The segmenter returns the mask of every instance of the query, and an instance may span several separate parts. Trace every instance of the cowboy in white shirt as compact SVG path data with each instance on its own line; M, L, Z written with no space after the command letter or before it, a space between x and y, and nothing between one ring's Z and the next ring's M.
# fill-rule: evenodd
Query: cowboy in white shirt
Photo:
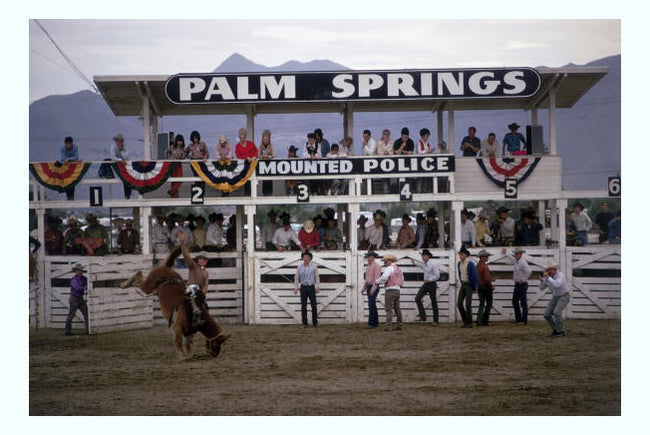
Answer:
M544 272L540 279L539 289L542 290L550 289L552 296L545 310L544 317L551 327L553 331L550 337L561 337L565 336L562 313L570 301L570 291L564 274L557 270L557 265L552 263L546 267Z
M370 130L367 129L363 131L362 152L364 156L369 156L376 155L377 145L376 141L372 138Z

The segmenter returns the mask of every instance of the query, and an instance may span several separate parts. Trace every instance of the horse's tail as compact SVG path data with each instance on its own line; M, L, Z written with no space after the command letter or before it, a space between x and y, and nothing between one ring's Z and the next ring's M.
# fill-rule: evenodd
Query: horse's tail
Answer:
M181 246L179 245L175 245L171 250L168 255L164 265L167 267L173 267L177 258L178 258L181 253Z

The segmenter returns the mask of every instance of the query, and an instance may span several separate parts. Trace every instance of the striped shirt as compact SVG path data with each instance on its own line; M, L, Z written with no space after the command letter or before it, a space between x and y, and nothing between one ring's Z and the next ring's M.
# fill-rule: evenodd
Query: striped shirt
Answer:
M301 264L297 267L294 279L294 284L297 289L299 285L314 286L319 287L319 275L318 270L315 264L311 262L306 266L302 261Z

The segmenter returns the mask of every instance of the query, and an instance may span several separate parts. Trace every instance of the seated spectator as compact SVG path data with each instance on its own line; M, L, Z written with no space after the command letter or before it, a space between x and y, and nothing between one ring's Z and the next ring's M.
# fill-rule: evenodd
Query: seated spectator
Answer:
M508 125L510 132L505 135L503 139L503 155L511 155L526 154L526 142L524 136L517 131L520 127L516 122Z
M492 231L496 236L496 241L495 245L500 246L513 246L514 242L515 222L513 218L508 215L510 210L505 207L501 207L497 210L497 214L493 226Z
M371 137L371 131L366 128L363 132L362 151L362 156L373 156L377 154L377 143L374 138Z
M224 248L224 250L228 250L233 251L238 249L237 238L237 234L236 215L232 214L229 218L229 225L226 231L226 240L227 244Z
M434 153L441 154L443 154L448 153L448 149L447 144L445 141L442 141L437 144L437 147Z
M169 252L170 235L170 231L167 225L166 225L164 216L160 213L156 214L156 219L152 226L152 236L153 250L155 254L165 254Z
M334 195L345 194L348 186L348 180L338 178L334 180L328 180L328 183L331 183L329 188L327 192L328 195ZM343 156L340 153L338 144L335 143L331 145L331 150L327 157L330 158L339 158Z
M366 236L366 230L365 225L368 219L365 215L361 215L357 221L358 226L357 231L357 241L358 245L357 249L360 250L365 251L369 249L369 242Z
M285 185L286 195L297 195L296 187L299 181L295 180L286 180ZM297 154L298 148L292 145L288 149L288 159L293 159L297 158Z
M318 250L320 246L321 242L318 232L314 228L314 222L311 220L305 220L302 228L298 231L298 238L301 246L303 250Z
M537 218L532 210L527 210L522 213L522 222L519 229L520 233L520 243L517 245L524 246L538 246L540 242L539 232L545 228L539 223Z
M80 161L79 156L78 147L74 143L72 137L69 136L64 139L64 144L60 150L60 157L59 162L64 163L70 163ZM67 187L65 190L67 200L74 200L75 192L75 187L73 186L71 187Z
M330 145L327 139L324 139L322 129L320 128L316 128L313 133L315 137L315 141L317 146L320 151L321 155L326 156L330 151Z
M576 240L576 232L575 225L572 219L572 209L567 208L565 212L565 220L566 242L566 246L579 246Z
M262 228L262 232L261 237L262 237L262 241L267 251L274 251L276 250L275 246L272 242L273 237L279 226L276 220L277 214L275 210L270 210L267 214L268 220L264 224Z
M426 128L422 128L420 131L420 139L418 142L415 154L422 155L427 154L431 154L433 151L429 142L430 134L430 130Z
M174 142L167 151L166 158L170 160L186 160L187 154L185 147L184 138L181 134L175 136ZM171 188L166 192L171 198L179 198L179 190L182 183L180 182L171 182ZM182 177L183 173L181 164L177 164L171 172L171 177Z
M611 220L615 218L615 215L609 209L609 204L606 202L601 202L601 211L596 215L593 223L596 229L599 233L599 243L603 243L608 240L608 225Z
M118 237L118 241L119 251L120 254L136 254L136 247L140 245L140 238L139 234L133 227L133 222L131 219L127 219L125 223L125 227L120 233Z
M476 128L472 126L468 128L468 135L461 140L461 144L460 149L463 153L463 157L471 156L472 157L476 157L479 152L481 148L481 143L480 139L476 135Z
M621 211L619 210L616 214L614 218L608 223L608 244L614 244L621 245Z
M232 146L225 135L221 134L219 141L215 148L217 158L221 161L229 161L233 159L233 151Z
M129 158L128 152L126 151L124 143L124 138L121 132L117 134L117 135L113 137L114 142L111 146L110 151L110 160L117 161L126 162ZM125 199L130 199L131 193L131 189L129 185L123 182L123 187L124 195Z
M105 227L100 224L96 216L91 213L86 216L86 220L88 225L84 231L84 237L82 241L82 244L86 250L87 255L97 255L99 256L108 254L108 235Z
M399 155L408 155L413 154L415 146L413 140L409 136L409 130L406 126L401 129L401 137L394 142L393 146L394 154Z
M272 241L276 247L276 250L282 252L292 250L302 250L300 241L297 236L295 232L291 227L289 218L285 216L282 222L282 227L278 228L275 233Z
M434 208L430 208L426 213L427 227L425 235L425 248L438 248L439 231L437 217L436 218L437 213Z
M192 246L193 242L193 237L190 229L185 224L185 219L182 215L178 214L174 216L175 221L175 225L172 229L170 235L170 240L173 245L181 245L184 241L188 246ZM182 232L185 234L183 242L179 239L178 234Z
M394 147L393 142L390 137L390 130L384 129L382 132L382 136L378 142L376 152L378 156L388 156L394 154ZM386 178L382 180L383 189L383 193L386 194L390 193L391 178Z
M418 213L416 216L416 230L415 234L416 238L416 248L423 248L425 244L425 238L427 230L427 227L425 215L422 213Z
M63 234L60 228L60 224L61 222L59 218L55 216L48 216L46 220L46 227L44 237L44 244L47 255L61 255L63 252L63 244L64 246Z
M205 143L201 141L201 137L198 131L192 131L190 135L190 143L187 148L187 158L191 160L201 160L206 161L209 157L209 151Z
M461 210L461 241L463 245L467 248L476 247L476 230L473 222L470 217L470 212L466 209Z
M485 212L481 211L478 216L478 219L474 222L476 233L476 242L477 246L481 247L490 246L492 241L492 233L487 220L487 215Z
M502 145L496 138L495 133L489 133L488 138L481 142L481 146L480 153L481 157L488 157L493 158L501 156L502 150Z
M313 220L315 227L315 229L317 232L322 245L325 235L325 226L323 223L323 217L319 215L316 215Z
M405 249L412 248L416 246L416 241L415 234L413 230L410 226L412 219L408 214L404 214L402 218L402 226L398 233L396 244L398 249Z
M367 228L366 233L366 237L369 243L369 249L371 250L384 249L384 234L383 219L381 214L376 211L373 215L373 225Z
M573 207L574 211L572 214L572 219L575 225L576 229L576 241L580 243L579 247L588 244L588 239L587 232L591 229L592 225L592 221L588 215L584 210L584 206L580 202L576 202Z
M273 146L271 142L271 131L267 129L263 131L259 148L259 159L269 160L274 158L274 153ZM273 191L273 180L263 180L262 183L262 191L263 195L272 195Z
M64 232L63 251L63 255L84 255L85 250L82 244L82 240L84 236L82 231L79 226L77 219L73 217L69 217L67 221L68 229Z
M346 137L340 141L340 155L343 157L350 157L354 156L353 147L353 139L350 137Z
M223 227L224 216L220 213L212 213L208 216L210 223L206 231L204 250L211 252L220 252L224 247L224 239L225 231Z
M323 240L323 245L325 249L330 250L337 250L341 245L343 241L342 234L340 230L336 225L336 221L333 217L329 217L327 221L327 226L325 229L325 236Z
M321 153L316 142L314 133L308 133L307 137L307 141L304 146L302 152L302 158L309 159L321 158Z
M193 244L190 251L197 252L202 251L206 244L207 234L207 230L205 226L205 217L198 215L194 220L196 227L192 230Z

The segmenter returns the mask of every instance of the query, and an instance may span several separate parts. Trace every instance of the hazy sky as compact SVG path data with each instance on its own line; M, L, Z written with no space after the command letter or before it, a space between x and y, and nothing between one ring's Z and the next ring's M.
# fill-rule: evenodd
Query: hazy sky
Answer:
M412 20L345 19L333 20L277 19L255 20L156 20L39 19L40 23L64 52L90 80L94 75L171 74L182 72L210 72L233 53L239 53L257 63L273 67L292 59L304 62L316 59L328 59L354 69L435 68L509 66L544 66L557 67L569 63L582 64L607 56L621 53L621 22L617 19L583 20L538 20L522 19L500 20ZM34 21L29 20L29 102L52 94L67 94L90 87L74 73L52 43Z

